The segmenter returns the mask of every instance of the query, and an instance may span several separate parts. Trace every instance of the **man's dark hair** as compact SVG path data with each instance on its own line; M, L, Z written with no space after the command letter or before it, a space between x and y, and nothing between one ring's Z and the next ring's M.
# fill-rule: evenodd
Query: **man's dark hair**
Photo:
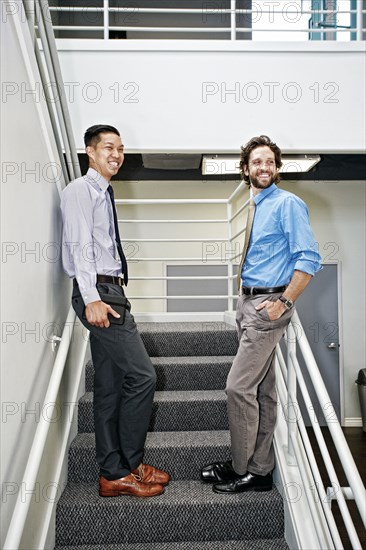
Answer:
M273 152L275 156L275 160L277 171L282 166L281 153L280 149L267 135L261 135L256 137L251 138L244 146L241 146L240 163L240 174L247 184L250 185L249 175L248 177L244 172L244 167L248 166L249 158L251 152L258 147L264 146L268 146ZM277 174L275 179L275 183L279 183L280 179L279 174Z
M120 136L119 132L114 126L98 124L90 127L86 130L84 137L85 148L89 146L95 147L100 140L101 139L100 134L103 133L113 133Z

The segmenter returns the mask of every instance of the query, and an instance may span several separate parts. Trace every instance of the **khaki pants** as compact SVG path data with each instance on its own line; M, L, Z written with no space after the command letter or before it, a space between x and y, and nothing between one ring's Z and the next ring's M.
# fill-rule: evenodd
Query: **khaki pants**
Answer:
M276 294L249 296L243 295L238 298L236 317L236 322L239 339L239 348L228 377L226 391L228 398L228 412L231 440L231 448L233 467L238 474L243 475L248 471L254 474L265 475L274 470L273 434L275 429L277 406L277 395L275 385L275 349L284 333L293 313L293 309L286 311L277 321L270 321L266 308L258 312L255 307L265 300L276 301L281 294Z

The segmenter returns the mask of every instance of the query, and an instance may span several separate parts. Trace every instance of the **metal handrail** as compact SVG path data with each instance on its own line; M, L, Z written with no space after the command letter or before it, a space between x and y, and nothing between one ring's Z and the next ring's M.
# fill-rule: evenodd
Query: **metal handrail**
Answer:
M44 401L51 408L53 414L57 401L57 396L60 386L71 341L73 332L70 328L74 326L76 314L71 306L69 311L63 331L59 347L52 371ZM22 486L33 489L35 485L45 446L50 425L49 416L41 415L39 421L29 455L22 482ZM21 491L19 491L4 545L3 550L14 550L19 548L20 543L31 501L31 499L24 499Z
M228 33L231 31L231 27L206 27L202 28L196 27L142 27L120 26L109 26L109 31L124 31L160 33L168 32L173 33ZM259 29L247 28L236 28L236 33L247 33L249 34L255 32L272 32L291 33L296 32L309 34L309 28L307 27L302 29L283 29L263 28ZM102 31L106 28L103 26L79 26L53 25L54 30L63 31L84 31L91 32ZM334 33L332 34L356 32L357 28L350 26L346 28L337 27L337 28L330 27L325 30L322 25L321 29L312 28L310 32L314 34ZM361 28L362 32L366 32L366 28Z
M204 13L203 8L151 8L124 6L122 7L109 7L109 12L114 13L129 12L136 13L136 9L138 13L175 14L200 14ZM77 6L49 6L49 11L61 12L65 11L76 12L86 12L103 13L103 7ZM327 14L331 15L340 14L357 14L358 10L356 9L342 10L335 10L317 9L315 10L301 10L301 14L307 15L311 15L315 14L320 15ZM241 15L242 14L249 15L258 13L258 10L239 8L234 9L234 13ZM267 14L271 15L276 14L283 14L282 10L276 10L274 5L272 10L261 9L261 14ZM219 14L233 14L233 9L231 8L219 8ZM286 9L286 14L298 15L299 11L297 10ZM366 10L362 10L365 14Z
M297 383L302 394L307 410L314 410L308 390L296 356L296 344L299 345L308 373L322 409L331 401L313 354L297 313L295 312L288 328L287 345L288 349L287 360L287 367L280 348L277 345L276 354L282 374L287 383L288 400L286 404L282 403L287 411L288 439L288 453L298 460L300 455L297 434L299 429L319 496L319 500L327 520L329 529L336 548L343 548L330 506L327 492L323 486L310 441L302 418L295 414L296 422L289 418L289 410L299 410L296 394ZM353 549L360 549L361 545L346 503L344 498L351 495L354 499L365 527L366 525L366 493L360 476L338 420L326 421L344 471L350 486L341 490L340 485L321 430L316 419L310 418L324 463L330 479L339 489L335 494ZM305 488L307 483L303 479Z
M257 14L273 17L284 14L283 7L276 5L270 8L258 6L246 9L238 8L235 0L231 0L230 8L218 8L207 5L207 9L203 8L146 8L133 6L113 7L109 5L109 0L103 0L103 6L99 7L81 6L55 6L49 8L50 13L94 13L103 15L103 25L55 25L53 29L61 31L70 31L103 32L103 39L109 39L109 31L130 31L138 33L163 33L167 32L180 33L225 33L229 35L231 41L236 41L238 33L248 33L253 40L252 33L278 32L285 33L297 32L312 35L319 35L323 37L329 35L335 36L339 33L347 33L355 35L358 40L362 40L365 30L362 24L363 14L366 13L360 0L357 4L357 9L300 9L289 6L285 12L286 18L293 16L313 16L317 18L321 17L349 15L353 21L348 28L328 28L325 32L324 28L309 28L309 26L293 29L292 21L288 21L289 25L282 28L272 26L266 29L255 26ZM156 26L150 25L134 26L133 21L129 24L121 25L110 25L110 17L116 14L178 15L197 15L207 19L211 16L219 15L227 17L228 24L220 27L207 27L206 25L182 27ZM240 17L245 17L250 21L254 20L254 25L244 28L240 26ZM340 27L348 27L347 24Z
M363 522L366 528L366 492L353 458L345 439L342 429L338 421L334 422L327 422L328 426L343 468L351 488ZM331 401L310 346L304 331L302 331L301 338L296 334L296 338L313 384L319 402L322 407L326 405ZM297 312L294 312L293 318L293 322L300 328L301 324Z
M45 94L49 115L59 155L65 182L81 176L80 167L76 150L76 146L72 130L70 117L65 93L59 93L56 97L53 83L58 91L63 91L64 87L61 70L56 47L52 24L47 14L47 9L48 5L42 0L34 0L35 10L32 11L27 1L23 0L24 9L30 26L37 27L45 58L45 68L42 62L41 56L38 44L36 40L34 42L34 50L43 88L49 90L49 93ZM67 162L67 171L66 169L63 154L64 149Z
M320 502L332 534L333 540L337 549L343 548L334 517L329 506L324 504L328 498L322 481L321 476L309 438L303 419L297 416L296 419L300 433L314 480L314 487L316 487L319 494ZM303 476L303 469L299 469L308 503L313 519L313 523L319 537L318 524L314 510L314 496L308 487L308 481ZM288 372L286 364L279 344L276 349L276 356L285 386L287 381L287 389L289 385L288 376ZM293 449L295 457L299 465L301 459L300 444L298 440L296 431L294 432L295 438L290 432L288 427L289 437L288 445ZM298 405L289 398L286 403L281 399L281 392L278 392L281 402L282 408L287 411L287 418L289 418L289 400L293 408ZM277 385L280 383L277 378Z

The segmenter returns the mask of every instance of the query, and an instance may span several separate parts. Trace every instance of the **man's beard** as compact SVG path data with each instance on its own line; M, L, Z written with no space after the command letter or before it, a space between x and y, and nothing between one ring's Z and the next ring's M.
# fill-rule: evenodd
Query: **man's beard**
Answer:
M254 176L250 176L249 178L250 180L250 184L254 187L258 189L265 189L268 187L275 181L276 177L276 173L270 173L272 172L268 173L269 177L269 178L266 183L263 182L258 178Z

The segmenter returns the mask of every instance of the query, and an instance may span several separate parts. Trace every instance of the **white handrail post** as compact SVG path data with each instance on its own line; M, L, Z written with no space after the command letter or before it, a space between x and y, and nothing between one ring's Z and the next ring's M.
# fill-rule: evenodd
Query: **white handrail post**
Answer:
M236 0L231 0L231 41L235 41L236 39Z
M104 0L103 3L103 15L104 35L104 40L108 40L109 38L109 0Z
M227 202L227 226L228 232L227 239L228 247L227 254L230 254L230 259L228 259L228 288L227 286L228 292L228 311L233 311L233 304L232 291L233 277L232 279L233 272L232 253L231 249L232 243L231 239L232 237L232 227L231 223L232 211L232 206L231 202Z
M364 4L361 0L357 2L357 39L358 41L362 41L363 36L363 30L362 32L363 26L363 4Z
M296 334L292 322L290 322L287 329L287 387L288 391L287 414L288 438L288 447L287 449L289 457L291 457L291 462L295 455L292 440L292 436L295 436L297 428L296 419L297 412L294 405L296 402L296 374L291 358L291 353L296 354Z

